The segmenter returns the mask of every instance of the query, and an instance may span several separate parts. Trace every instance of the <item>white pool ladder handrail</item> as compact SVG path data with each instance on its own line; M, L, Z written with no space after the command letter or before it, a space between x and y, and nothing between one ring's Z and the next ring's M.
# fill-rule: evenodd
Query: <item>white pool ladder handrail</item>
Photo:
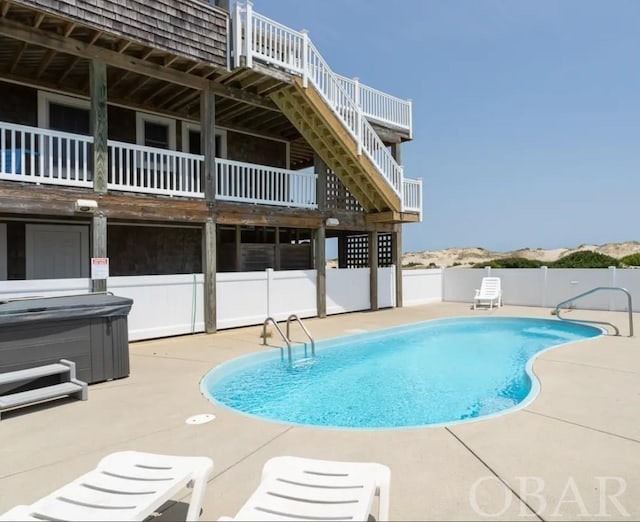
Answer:
M607 290L622 291L627 295L628 301L629 334L629 337L633 337L633 329L632 298L630 293L627 289L620 287L597 287L566 300L558 304L555 309L555 315L559 320L568 321L588 323L601 324L611 326L614 330L616 335L620 335L619 329L613 324L609 322L603 321L587 320L567 319L560 316L560 307L573 301L601 290Z
M316 356L315 355L315 341L297 314L292 314L287 318L286 327L286 336L290 341L290 324L292 320L295 320L300 326L311 342L311 349L312 357Z

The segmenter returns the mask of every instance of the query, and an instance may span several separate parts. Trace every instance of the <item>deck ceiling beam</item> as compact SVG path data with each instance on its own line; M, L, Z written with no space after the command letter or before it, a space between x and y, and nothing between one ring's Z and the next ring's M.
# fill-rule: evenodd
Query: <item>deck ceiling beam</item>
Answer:
M44 20L46 15L43 13L39 13L35 18L33 27L35 28L39 28L41 24Z
M11 5L11 1L9 0L5 0L2 5L1 9L0 10L0 16L5 17L9 10Z
M27 44L26 42L22 42L19 48L9 69L9 74L13 74L19 62L22 57L25 50L26 50Z
M202 90L210 82L202 78L192 76L176 70L166 68L159 65L146 62L136 58L90 44L74 40L70 40L61 35L50 33L2 18L0 18L0 33L11 38L34 45L88 59L97 59L102 60L109 65L173 83Z
M40 79L53 59L56 53L54 50L48 50L42 60L36 73L36 78Z

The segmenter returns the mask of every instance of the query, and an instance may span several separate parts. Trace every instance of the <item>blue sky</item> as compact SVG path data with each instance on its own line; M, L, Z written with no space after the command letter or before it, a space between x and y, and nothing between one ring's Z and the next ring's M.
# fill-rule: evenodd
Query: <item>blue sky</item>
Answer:
M640 2L633 0L597 1L495 0L338 0L312 1L290 0L255 0L253 9L292 28L309 30L311 39L333 70L396 96L413 99L414 140L403 145L402 156L406 177L423 177L424 223L404 226L404 251L474 246L500 250L529 247L552 248L640 239L640 29Z

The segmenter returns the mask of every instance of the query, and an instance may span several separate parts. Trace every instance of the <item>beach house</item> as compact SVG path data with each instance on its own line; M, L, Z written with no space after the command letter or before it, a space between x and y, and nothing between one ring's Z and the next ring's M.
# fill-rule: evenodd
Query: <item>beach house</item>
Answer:
M263 277L272 282L298 272L306 284L290 283L306 296L306 305L287 304L307 316L403 304L400 262L403 224L421 220L422 184L402 169L401 144L412 138L411 103L334 72L306 31L295 31L254 11L252 4L187 0L0 0L0 279L4 295L46 295L51 292L113 291L153 305L134 339L262 322L263 310L243 313L258 296L246 281ZM327 276L325 243L337 237L338 270ZM350 305L330 293L345 288L358 281L359 304ZM264 311L276 315L291 311L273 304ZM169 323L182 312L190 318ZM101 269L108 258L108 279Z

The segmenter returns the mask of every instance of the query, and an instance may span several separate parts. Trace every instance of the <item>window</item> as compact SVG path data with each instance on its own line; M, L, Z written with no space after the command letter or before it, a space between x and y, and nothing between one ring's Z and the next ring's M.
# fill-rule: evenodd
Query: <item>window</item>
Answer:
M182 151L194 154L202 154L201 147L201 132L199 124L182 121ZM215 129L215 157L220 158L226 158L227 154L226 147L226 131L221 129Z
M38 125L43 128L80 135L90 135L90 101L42 91L38 91ZM57 170L59 165L77 165L80 169L88 159L86 156L88 151L81 146L76 146L77 142L66 137L55 137L47 140L43 143L43 148L37 152L42 157L52 156L52 163ZM59 173L63 178L66 174L61 171L51 173L56 177Z
M89 121L90 113L90 104L89 100L71 97L42 91L38 91L38 125L44 128L86 135L90 135L90 125Z
M150 114L137 112L136 115L136 138L137 144L157 148L175 150L176 146L176 124L174 119Z
M55 102L49 102L49 129L86 135L90 134L90 120L89 110L76 107L63 105Z

